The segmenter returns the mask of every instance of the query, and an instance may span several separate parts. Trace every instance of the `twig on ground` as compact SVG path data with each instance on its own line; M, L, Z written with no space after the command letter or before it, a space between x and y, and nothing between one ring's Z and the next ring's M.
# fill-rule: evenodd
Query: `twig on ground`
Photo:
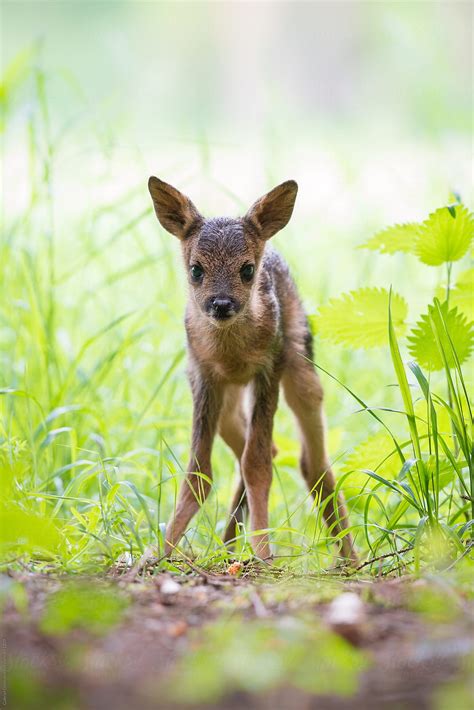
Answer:
M127 572L122 577L127 581L132 581L144 570L149 566L154 566L158 564L167 557L164 554L160 557L156 557L154 548L149 547L145 551L135 565Z
M410 559L407 563L397 565L397 567L386 571L381 574L381 577L385 577L394 572L401 572L405 569L407 564L410 564L414 562L414 559Z
M367 560L355 568L356 572L371 564L375 562L395 556L400 555L413 549L413 545L409 545L403 549L381 555Z
M197 566L185 555L181 551L182 560L191 570L201 577L206 580L206 582L214 586L222 586L231 583L235 585L239 580L236 576L216 574L207 572L203 569Z

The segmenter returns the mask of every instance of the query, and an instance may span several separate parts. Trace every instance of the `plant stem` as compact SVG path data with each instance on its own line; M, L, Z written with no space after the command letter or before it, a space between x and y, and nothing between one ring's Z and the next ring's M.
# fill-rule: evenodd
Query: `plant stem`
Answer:
M451 286L451 282L452 262L450 261L446 263L447 280L446 287L446 302L449 310L449 301ZM451 419L451 424L453 440L455 457L457 458L459 451L459 447L457 438L453 422ZM448 402L450 407L453 408L453 402L452 398L451 389L448 382L447 384L448 396Z
M446 301L449 307L449 300L451 285L451 280L452 262L446 262L447 272L446 296Z

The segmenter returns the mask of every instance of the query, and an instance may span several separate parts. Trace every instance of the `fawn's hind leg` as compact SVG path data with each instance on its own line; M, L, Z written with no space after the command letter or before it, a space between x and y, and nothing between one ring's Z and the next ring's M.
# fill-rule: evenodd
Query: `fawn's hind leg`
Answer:
M225 390L223 403L218 425L218 431L224 441L234 453L240 464L245 445L247 424L243 404L243 388L235 385L228 385ZM227 543L235 539L238 532L238 524L243 522L248 509L248 505L245 487L241 473L232 501L230 511L230 518L224 536L224 542Z
M334 498L335 480L328 458L325 439L325 420L323 408L323 390L318 376L312 364L296 352L283 375L282 381L285 397L297 420L302 440L301 469L304 478L314 498L319 499L324 506L323 515L331 534L335 536L348 527L348 522L346 509L341 493L337 498L337 505ZM341 546L342 555L355 562L357 558L351 535L347 533L342 539Z

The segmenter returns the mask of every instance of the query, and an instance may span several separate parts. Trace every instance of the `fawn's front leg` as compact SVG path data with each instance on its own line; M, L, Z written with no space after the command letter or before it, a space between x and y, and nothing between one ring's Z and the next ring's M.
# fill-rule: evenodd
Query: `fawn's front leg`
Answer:
M193 420L191 453L185 480L181 486L174 515L167 527L166 532L165 554L169 555L178 543L191 519L205 500L210 490L212 477L211 458L212 446L222 402L222 387L203 376L199 371L192 371L191 376L191 384L193 399Z
M268 528L268 507L269 495L272 477L272 438L273 420L278 401L278 379L274 376L267 377L263 374L258 374L254 380L252 392L252 405L250 421L246 443L242 458L242 473L247 493L250 516L251 533ZM267 533L252 534L252 544L255 554L263 560L272 557Z

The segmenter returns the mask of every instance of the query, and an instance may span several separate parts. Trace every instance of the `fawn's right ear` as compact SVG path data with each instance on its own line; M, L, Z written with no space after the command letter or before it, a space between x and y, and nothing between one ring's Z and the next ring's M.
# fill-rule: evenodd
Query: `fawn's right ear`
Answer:
M185 239L192 227L197 226L203 221L203 218L189 198L184 195L172 186L161 180L153 176L149 178L148 186L153 202L156 215L160 223L167 231L181 239Z

